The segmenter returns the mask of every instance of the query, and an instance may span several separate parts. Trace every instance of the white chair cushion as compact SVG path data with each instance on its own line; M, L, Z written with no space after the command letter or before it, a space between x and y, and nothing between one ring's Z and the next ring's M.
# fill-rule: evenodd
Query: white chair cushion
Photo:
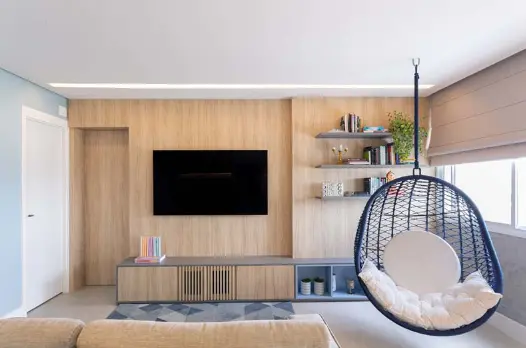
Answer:
M432 293L419 295L396 284L387 274L378 270L372 261L366 260L359 276L363 281L371 294L383 308L401 320L415 326L431 330L445 330L457 328L471 323L483 316L488 310L496 305L502 297L502 294L495 293L478 271L468 276L463 283L456 284L442 293Z
M461 268L457 254L454 250L446 241L432 233L421 230L412 230L395 235L386 246L383 257L383 262L385 271L393 280L396 284L412 291L420 295L435 292L442 292L456 284L460 278Z

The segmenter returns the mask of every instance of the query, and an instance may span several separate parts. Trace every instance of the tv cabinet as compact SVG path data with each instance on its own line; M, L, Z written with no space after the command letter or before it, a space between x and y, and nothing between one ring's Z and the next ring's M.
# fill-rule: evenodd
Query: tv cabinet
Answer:
M117 303L146 303L241 301L362 301L367 299L361 291L354 270L352 259L296 259L285 257L258 257L167 257L161 264L135 264L132 258L126 259L117 266ZM300 295L300 281L304 278L313 278L317 276L324 277L326 289L325 296L307 295ZM348 278L355 279L356 288L354 294L346 294L345 283ZM332 291L332 274L336 275L336 291Z

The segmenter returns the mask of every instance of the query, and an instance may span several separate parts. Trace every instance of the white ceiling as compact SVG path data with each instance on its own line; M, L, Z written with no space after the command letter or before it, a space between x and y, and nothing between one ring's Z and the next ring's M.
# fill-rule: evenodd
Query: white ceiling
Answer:
M411 95L412 90L303 90L299 89L231 90L132 90L52 88L47 83L148 83L195 84L412 84L412 57L421 57L421 83L437 85L433 89L422 91L424 95L431 93L521 50L526 48L526 0L236 0L0 0L0 66L12 72L69 98L281 98L302 95L353 95L388 96Z

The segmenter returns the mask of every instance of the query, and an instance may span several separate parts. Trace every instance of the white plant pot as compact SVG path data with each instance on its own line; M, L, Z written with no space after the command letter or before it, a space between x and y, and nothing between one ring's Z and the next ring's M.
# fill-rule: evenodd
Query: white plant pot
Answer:
M302 280L301 285L301 287L300 291L302 295L311 295L311 282L303 282Z
M319 296L323 296L325 292L325 283L323 282L314 282L314 293Z

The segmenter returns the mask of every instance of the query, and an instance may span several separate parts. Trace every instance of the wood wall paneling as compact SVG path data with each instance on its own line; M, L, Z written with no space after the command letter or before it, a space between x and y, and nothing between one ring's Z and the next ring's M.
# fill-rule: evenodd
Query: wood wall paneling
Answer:
M340 116L351 112L361 116L365 125L388 126L387 112L396 110L413 115L413 98L320 98L315 99L299 98L292 100L293 178L293 258L352 257L355 234L360 216L367 200L324 201L313 198L320 194L322 181L329 180L343 182L345 191L363 191L363 177L384 176L389 169L368 168L364 169L315 169L316 164L335 163L336 158L330 148L342 144L350 149L346 156L353 157L361 157L364 146L381 145L383 140L357 139L315 139L315 134L339 127ZM411 174L411 169L392 168L395 175L400 176ZM423 114L427 115L428 103L427 98L421 98L420 105ZM429 174L434 172L430 169L426 169L422 172ZM423 164L427 163L424 157Z
M70 206L69 231L69 287L71 292L82 288L85 284L85 255L84 250L85 246L84 229L84 185L85 181L84 170L84 131L80 129L71 129L69 133L70 159L70 192L69 196Z
M313 168L318 164L335 162L335 158L330 149L342 143L350 148L349 156L360 156L363 146L378 144L382 141L325 139L314 139L315 134L338 127L340 115L351 112L361 115L367 125L388 125L387 111L398 110L413 114L413 98L299 98L291 100L119 100L73 100L70 104L70 128L83 128L85 133L102 128L124 128L128 129L129 171L129 231L127 235L129 246L127 256L137 255L141 235L158 235L162 237L167 256L220 256L267 255L305 257L352 257L355 232L365 201L326 202L314 199L324 180L342 180L346 190L363 190L363 177L384 176L388 169L325 170ZM152 153L153 149L267 149L269 154L269 216L153 216L152 187ZM236 284L247 283L255 275L241 273ZM398 176L410 174L412 170L396 168L394 172ZM428 108L427 98L420 101L423 114ZM267 276L254 279L256 285ZM431 174L433 170L429 169L425 173Z
M237 299L242 300L276 300L293 299L295 295L294 280L294 266L282 265L284 266L237 266Z
M128 179L129 175L128 134L127 130L84 130L84 141L85 171L85 213L84 217L85 237L86 285L110 285L115 284L115 268L117 264L130 255L129 244L129 203L128 196L129 188Z
M129 197L130 255L136 255L139 248L139 238L143 235L160 235L163 239L166 255L171 256L204 256L269 255L290 256L292 252L291 215L292 208L291 199L291 134L290 101L284 100L220 100L216 101L148 100L72 100L70 110L71 126L87 129L101 127L125 127L129 129L129 174L130 186ZM153 149L268 149L269 211L268 216L153 216L152 187L152 153Z

